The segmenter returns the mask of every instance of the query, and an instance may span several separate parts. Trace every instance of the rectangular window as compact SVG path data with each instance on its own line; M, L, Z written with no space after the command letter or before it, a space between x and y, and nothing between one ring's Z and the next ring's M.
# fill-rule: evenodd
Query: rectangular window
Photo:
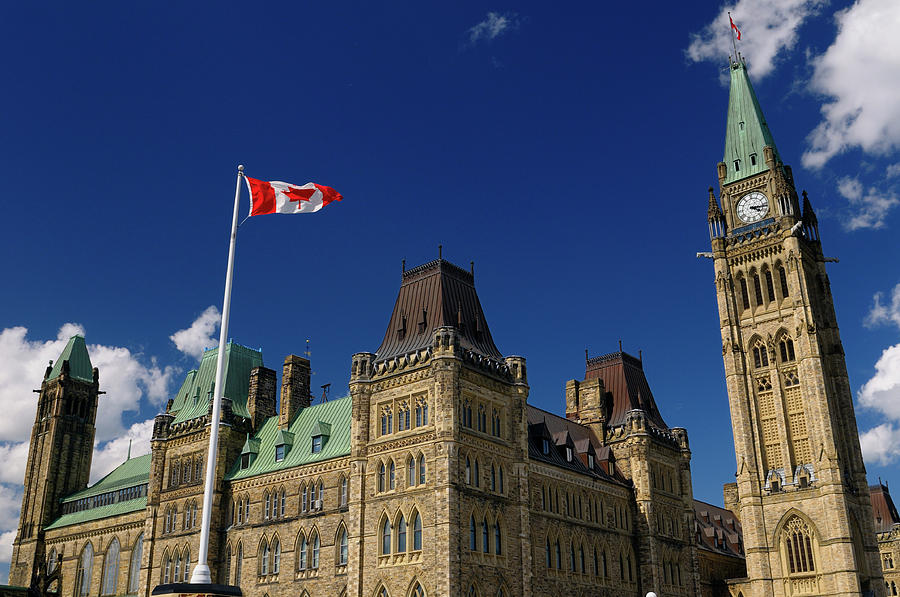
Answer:
M320 453L322 448L322 436L316 436L312 438L312 453Z
M753 153L754 154L750 154L750 159L752 167L753 166L757 165L757 154Z
M280 462L284 460L285 454L285 445L280 445L275 447L275 461Z

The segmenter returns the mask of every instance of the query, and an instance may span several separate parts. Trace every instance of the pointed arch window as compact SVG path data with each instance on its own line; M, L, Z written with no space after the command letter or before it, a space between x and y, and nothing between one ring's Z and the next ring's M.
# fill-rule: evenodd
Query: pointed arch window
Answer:
M557 569L561 569L561 544L558 538L555 545L555 563Z
M268 491L265 491L263 496L264 506L264 519L267 520L270 518L270 497Z
M183 554L183 563L182 582L186 583L189 581L190 571L190 552L189 547L185 547Z
M421 516L416 510L413 520L413 540L412 547L413 551L420 551L422 548L422 523Z
M226 585L230 584L230 580L232 563L231 561L232 555L232 549L230 543L226 547L224 563L220 579L220 583Z
M381 462L379 466L377 488L379 492L385 492L386 468L384 462Z
M346 528L342 527L339 534L338 544L339 546L338 561L338 565L343 566L347 565L348 557L348 538Z
M494 551L495 555L502 555L502 536L500 524L498 519L494 524Z
M313 531L312 538L310 542L311 546L310 569L318 569L319 565L320 545L320 540L319 535L317 531Z
M489 527L486 516L482 520L481 524L482 540L482 551L485 553L489 553L490 549L489 542Z
M799 517L795 516L784 526L784 540L788 566L790 574L802 574L815 572L815 565L812 532L809 526Z
M480 487L480 471L479 462L477 457L474 462L474 483L475 487Z
M264 538L259 552L260 554L260 574L266 576L269 572L269 561L271 556L270 547L266 539Z
M465 465L465 481L466 485L471 484L471 467L470 460L468 456L466 456Z
M469 547L471 551L477 551L477 545L476 526L474 516L473 514L470 518L469 541Z
M490 491L496 491L496 470L494 464L491 464L490 477Z
M340 482L339 505L341 507L346 507L348 502L348 481L347 477L341 476Z
M241 582L243 553L242 543L238 543L237 555L235 564L234 585L239 586Z
M299 553L297 562L298 570L303 571L307 570L307 565L308 543L306 537L301 533L299 544Z
M279 539L275 537L272 543L272 574L279 574L280 570L281 550L281 545Z
M504 488L504 474L503 465L499 466L499 491L500 495L505 493Z
M172 563L172 559L170 555L166 552L163 557L163 561L162 570L163 568L162 580L163 584L167 584L171 582ZM76 579L76 586L78 586L78 583Z
M425 597L425 592L420 583L417 582L411 594L411 597Z
M760 279L758 273L754 272L752 275L753 279L754 296L756 303L756 307L764 305L763 301Z
M405 519L401 512L397 525L397 552L402 553L406 551L406 543L407 527Z
M391 552L391 533L392 531L390 521L385 515L381 529L381 555L389 555Z
M420 454L418 458L418 483L423 485L426 481L426 466L424 454Z
M407 460L407 485L411 487L415 486L417 480L415 459L410 455Z
M789 297L789 290L787 282L786 273L785 268L781 265L777 266L779 278L781 288L782 298L785 298Z
M741 294L742 304L742 310L750 309L750 303L747 285L746 279L742 276L739 280L739 285Z
M101 585L101 595L114 595L116 591L117 580L119 575L120 545L117 538L114 538L107 549L104 563L103 574Z
M181 572L181 556L180 552L176 549L174 555L174 571L173 582L180 582Z
M545 551L546 565L547 569L552 568L552 553L551 546L549 538L546 540Z
M395 464L392 459L389 466L389 489L394 491L395 487Z
M789 338L783 338L779 344L782 362L791 362L795 360L795 355L793 341Z
M764 275L768 299L771 302L776 300L775 292L774 287L772 275L770 270L766 269Z

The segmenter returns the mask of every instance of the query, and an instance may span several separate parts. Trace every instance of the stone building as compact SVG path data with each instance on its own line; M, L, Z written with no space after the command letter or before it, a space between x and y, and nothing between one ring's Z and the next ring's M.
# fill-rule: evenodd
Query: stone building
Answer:
M870 494L873 508L876 534L885 584L886 594L892 596L897 595L900 590L900 517L890 495L888 485L879 480L879 484L870 486Z
M674 595L722 594L726 575L743 566L738 527L725 510L693 501L687 431L665 423L638 358L619 352L587 359L585 379L565 383L565 418L529 405L526 360L500 354L475 290L473 273L440 259L405 272L383 341L375 352L352 355L349 397L313 404L309 389L310 361L291 354L284 361L279 389L275 371L264 367L261 353L230 342L225 348L227 364L209 554L213 579L242 586L246 595L463 596L511 596L567 592L574 595L639 595L651 590ZM91 487L86 487L101 376L92 366L82 337L75 336L43 381L33 436L23 510L11 568L12 584L42 586L64 595L147 595L156 584L187 580L197 556L216 349L208 350L155 421L151 454L129 459Z
M737 459L737 486L725 490L742 524L747 577L730 583L732 596L745 596L883 594L881 562L873 524L873 516L847 371L815 215L805 190L800 203L791 168L783 162L752 87L742 58L730 62L731 83L724 160L718 164L720 204L710 186L708 214L722 342L722 349Z

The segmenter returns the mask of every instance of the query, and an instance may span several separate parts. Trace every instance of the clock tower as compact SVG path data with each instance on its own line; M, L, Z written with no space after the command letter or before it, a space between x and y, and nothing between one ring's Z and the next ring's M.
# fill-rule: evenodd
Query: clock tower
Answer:
M814 212L805 192L798 198L791 169L782 161L749 79L743 58L730 61L730 89L724 160L718 164L719 201L710 186L708 215L727 389L733 429L737 467L737 513L742 523L748 578L731 581L732 597L884 594L870 500L845 361Z

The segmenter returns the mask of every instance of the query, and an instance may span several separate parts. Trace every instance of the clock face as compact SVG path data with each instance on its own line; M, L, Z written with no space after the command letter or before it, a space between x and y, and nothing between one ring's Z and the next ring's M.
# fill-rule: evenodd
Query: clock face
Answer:
M765 195L758 191L754 191L745 195L737 202L736 211L739 218L746 223L753 223L759 221L768 214L769 208L768 201Z

